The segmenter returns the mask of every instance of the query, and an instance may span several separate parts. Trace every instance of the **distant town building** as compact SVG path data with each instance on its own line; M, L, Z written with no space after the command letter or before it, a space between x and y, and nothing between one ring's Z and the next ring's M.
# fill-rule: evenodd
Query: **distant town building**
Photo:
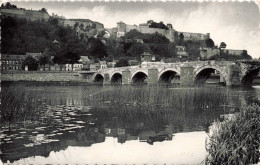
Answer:
M136 42L140 43L144 43L143 39L135 39Z
M101 61L99 62L100 66L100 69L104 69L107 68L107 62L105 61Z
M72 67L72 64L65 64L66 71L77 71L82 70L83 66L83 64L77 63L75 63L75 65L74 63Z
M220 55L220 50L217 48L202 48L201 46L200 51L200 57L205 60L206 60L213 56Z
M133 66L140 65L140 62L137 60L129 60L128 62L130 66Z
M26 52L25 56L26 54L26 56L30 56L37 60L39 60L40 56L44 55L41 53L34 53Z
M107 62L107 67L110 68L114 68L116 63L116 61L111 61L113 62Z
M239 56L242 55L243 51L244 50L240 50L228 49L222 49L223 53L230 54L231 55L235 55Z
M90 64L90 71L98 71L96 70L100 69L100 64L98 63L94 63L96 64Z
M186 49L185 46L176 46L176 53L179 59L180 58L187 57L189 55L187 51L186 53Z
M147 52L143 52L145 53L141 54L141 62L150 62L154 60L155 62L155 57L151 54Z
M26 56L24 55L19 55L5 54L1 54L1 62L0 60L1 66L1 70L22 70L22 62L25 60Z

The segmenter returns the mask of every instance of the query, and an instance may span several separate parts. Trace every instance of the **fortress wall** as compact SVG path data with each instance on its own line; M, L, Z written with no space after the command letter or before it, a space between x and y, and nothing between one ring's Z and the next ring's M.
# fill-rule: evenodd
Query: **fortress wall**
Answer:
M126 32L128 32L135 29L139 31L139 27L138 27L134 25L126 25Z
M30 10L16 9L1 9L0 11L3 15L5 14L11 16L15 16L13 17L17 16L18 18L22 18L31 19L32 21L44 19L46 21L48 20L50 16L46 13L37 11Z
M238 56L242 54L243 52L243 50L239 50L227 49L223 49L223 52L227 53L228 52L230 54L234 55L238 55Z
M164 29L155 28L143 27L138 27L141 29L139 31L142 33L147 33L151 34L157 32L160 34L165 35L166 35L166 30Z
M220 50L215 48L202 48L204 49L200 51L200 56L205 59L209 59L211 57L215 55L219 55L220 54Z
M172 30L167 30L166 33L166 38L167 38L171 41L169 42L174 42L175 40L175 34L174 36L175 30L171 29Z
M1 9L0 12L4 14L9 14L14 15L12 14L17 15L21 15L25 16L25 11L20 9Z
M195 33L183 32L178 32L178 35L180 35L180 33L182 33L184 36L184 40L204 40L209 37L205 34L199 33Z

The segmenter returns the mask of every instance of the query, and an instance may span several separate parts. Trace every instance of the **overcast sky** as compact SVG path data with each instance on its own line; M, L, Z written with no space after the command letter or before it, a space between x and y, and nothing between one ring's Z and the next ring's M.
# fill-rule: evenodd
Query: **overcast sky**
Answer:
M117 22L122 21L128 24L135 24L144 23L148 20L161 21L165 23L171 23L176 31L191 32L210 33L211 37L217 45L223 41L227 44L227 48L232 49L247 49L249 54L255 58L260 57L260 19L259 8L256 3L259 5L260 2L205 2L201 3L197 2L23 2L19 2L11 2L19 7L37 10L37 9L46 8L49 14L55 13L56 14L65 16L67 18L84 18L103 23L106 28L116 27Z

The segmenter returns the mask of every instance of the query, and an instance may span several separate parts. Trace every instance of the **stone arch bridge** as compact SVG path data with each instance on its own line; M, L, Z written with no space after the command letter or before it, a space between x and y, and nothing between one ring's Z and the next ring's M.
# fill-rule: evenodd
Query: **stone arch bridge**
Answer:
M221 61L196 61L192 62L182 62L170 63L152 62L142 63L142 65L125 67L111 68L101 69L97 71L93 72L87 71L79 71L79 75L83 78L87 78L92 82L102 84L139 84L146 83L151 84L166 83L179 83L183 86L192 86L195 84L199 84L204 83L210 76L215 75L219 76L219 82L225 84L229 86L236 85L250 85L255 77L259 74L260 68L260 62L254 61L241 61L237 62Z

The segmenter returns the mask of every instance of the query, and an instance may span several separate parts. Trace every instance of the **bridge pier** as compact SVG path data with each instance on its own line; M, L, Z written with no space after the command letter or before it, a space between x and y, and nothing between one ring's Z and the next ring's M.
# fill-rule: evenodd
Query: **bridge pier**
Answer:
M122 71L122 84L124 85L131 84L131 74L130 70L127 69L127 70Z
M228 86L237 86L241 85L240 78L240 69L235 65L230 65L229 64L228 69L226 84Z
M220 76L220 83L223 84L225 83L225 80L223 75L221 73Z
M186 67L181 67L180 70L180 85L183 86L194 86L194 76L193 74L194 68L190 66Z
M149 86L151 84L157 84L158 82L158 69L156 68L150 68L152 69L148 69L148 82Z
M110 81L110 77L108 73L105 73L104 76L104 80L103 84L105 85L109 85L111 82Z

